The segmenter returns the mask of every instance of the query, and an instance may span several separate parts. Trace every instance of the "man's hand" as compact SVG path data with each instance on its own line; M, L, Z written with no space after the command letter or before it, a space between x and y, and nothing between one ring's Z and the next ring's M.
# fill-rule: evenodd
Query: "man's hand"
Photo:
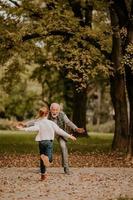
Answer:
M77 127L76 132L80 133L84 133L85 131L85 129L83 128L78 128Z

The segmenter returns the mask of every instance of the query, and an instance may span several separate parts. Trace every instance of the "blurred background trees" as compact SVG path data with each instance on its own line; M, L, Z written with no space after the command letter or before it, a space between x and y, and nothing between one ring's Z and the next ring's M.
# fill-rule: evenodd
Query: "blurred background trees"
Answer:
M115 124L113 144L113 148L127 148L128 144L132 144L133 130L133 111L132 72L132 46L133 36L132 19L133 5L132 0L111 1L85 0L59 0L55 1L49 0L44 1L42 0L27 1L23 0L0 0L0 60L0 65L2 73L0 76L1 86L1 95L0 118L15 118L19 120L27 119L34 116L38 108L45 103L49 105L51 102L56 101L62 104L65 111L68 115L78 126L87 128L94 124L99 126L110 121L115 120ZM130 118L128 117L129 112Z

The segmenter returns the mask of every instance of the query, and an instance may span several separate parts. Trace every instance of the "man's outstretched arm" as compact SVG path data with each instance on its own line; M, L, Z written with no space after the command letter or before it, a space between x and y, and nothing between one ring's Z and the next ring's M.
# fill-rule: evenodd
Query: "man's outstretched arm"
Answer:
M63 113L64 117L64 121L66 125L72 129L74 131L75 131L79 133L84 133L85 132L84 128L79 128L69 119L65 113Z

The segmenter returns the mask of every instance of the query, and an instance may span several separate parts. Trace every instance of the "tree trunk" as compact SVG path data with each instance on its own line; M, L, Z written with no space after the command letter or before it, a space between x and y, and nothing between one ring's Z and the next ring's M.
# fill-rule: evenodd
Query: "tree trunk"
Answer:
M91 27L92 27L92 16L93 6L93 2L89 0L86 0L85 13L85 25Z
M127 147L128 126L128 119L127 106L125 88L125 84L124 75L121 70L122 70L121 61L121 55L122 51L121 46L121 40L119 30L119 23L118 18L113 7L111 5L110 9L111 23L113 32L112 41L112 60L113 66L112 64L113 70L113 75L110 75L110 76L111 96L113 105L114 106L115 116L115 131L112 146L113 149L119 148L120 149L124 149L124 147Z
M87 98L87 88L86 88L81 91L77 91L76 88L76 84L75 82L74 90L73 107L73 122L79 127L84 127L86 130L86 116ZM81 27L82 26L87 26L91 28L92 21L92 17L93 5L92 1L87 0L85 3L85 7L83 8L80 1L69 0L69 2L71 6L74 13L75 17L79 18Z
M114 75L114 77L110 77L111 91L111 96L115 112L115 131L113 140L112 144L112 148L115 149L120 148L118 149L123 149L128 146L127 145L128 127L127 110L126 98L125 93L125 84L124 80L123 75Z
M126 83L128 95L129 103L130 116L129 117L130 121L129 126L129 135L128 152L128 157L133 157L133 71L131 70L131 66L130 66L126 64L125 66L126 76ZM131 9L130 20L129 20L127 32L127 45L133 45L133 2L132 0ZM128 56L130 56L130 59L132 59L132 53Z
M100 125L101 119L100 112L101 114L101 99L102 101L101 97L102 93L101 95L101 88L99 85L98 92L97 105L97 125Z
M63 97L64 95L65 105L65 112L66 112L68 117L71 119L72 119L73 107L73 82L69 79L67 79L64 75L64 78L62 74L64 84Z
M82 127L86 129L86 112L87 96L87 88L82 90L83 91L76 91L75 87L74 89L74 95L73 102L74 100L73 107L73 121L78 127Z
M133 72L132 72L130 67L128 66L126 66L126 82L128 95L129 103L130 116L129 117L130 122L129 125L129 139L128 143L129 141L128 146L128 156L131 157L133 156Z

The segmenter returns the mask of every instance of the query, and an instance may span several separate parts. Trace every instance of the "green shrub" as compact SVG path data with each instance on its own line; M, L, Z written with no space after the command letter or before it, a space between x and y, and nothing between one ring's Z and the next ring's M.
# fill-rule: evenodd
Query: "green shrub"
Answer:
M110 121L109 121L103 124L97 125L87 125L88 128L87 129L91 132L95 132L110 133L114 133L115 124L114 120Z
M14 123L13 121L6 119L0 119L0 130L15 130Z

